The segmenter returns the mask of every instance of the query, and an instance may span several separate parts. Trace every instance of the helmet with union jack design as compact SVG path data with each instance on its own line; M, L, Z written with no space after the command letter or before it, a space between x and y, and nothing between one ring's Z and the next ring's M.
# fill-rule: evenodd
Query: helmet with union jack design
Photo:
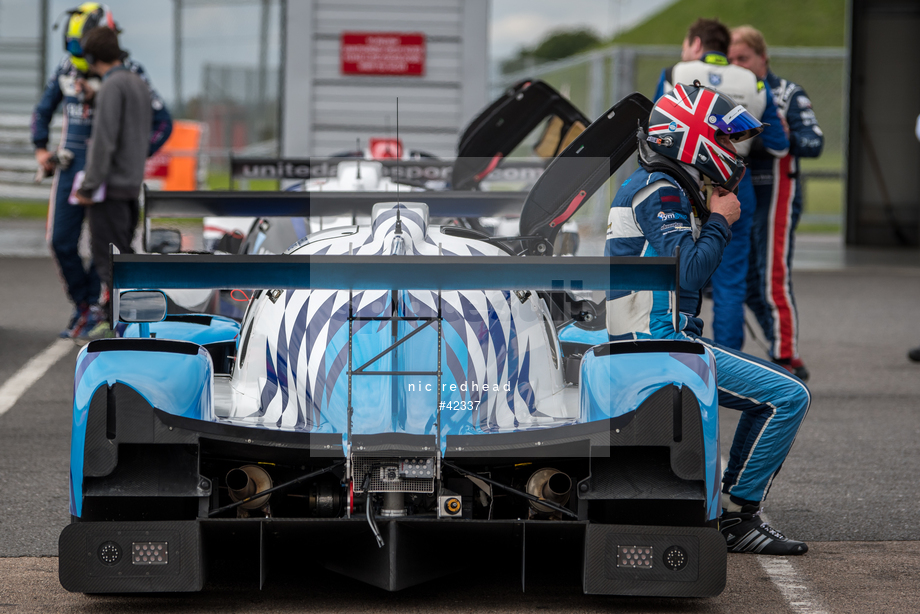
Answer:
M651 149L664 156L691 166L710 178L714 183L728 190L734 190L744 175L745 167L743 158L736 153L732 143L746 140L755 136L763 130L761 122L748 113L743 106L737 104L729 97L694 81L693 85L677 84L674 89L663 96L655 104L649 118L648 140Z

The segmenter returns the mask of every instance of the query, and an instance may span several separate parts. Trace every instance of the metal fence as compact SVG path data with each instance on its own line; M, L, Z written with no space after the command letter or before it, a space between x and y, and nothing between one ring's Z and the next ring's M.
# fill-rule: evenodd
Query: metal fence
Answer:
M203 92L197 118L208 125L210 136L209 147L216 152L230 150L239 151L254 144L274 141L277 137L277 122L279 70L275 68L262 73L254 67L209 65L203 67Z
M0 36L0 199L47 199L48 188L36 185L32 182L36 171L30 132L30 118L32 109L38 100L44 86L45 40L41 31L30 37L27 32L16 32L16 37ZM36 3L33 7L36 23L45 17L44 4Z
M223 187L229 176L229 155L277 155L279 122L279 95L281 43L280 30L283 19L283 0L174 0L174 30L180 34L175 40L174 103L178 116L202 122L207 126L208 139L203 148L208 157L209 183ZM223 23L222 27L213 31L192 27L202 23ZM201 75L196 88L189 81L195 75Z
M803 184L805 188L805 211L802 222L804 228L819 228L832 231L841 227L844 196L846 101L846 48L772 48L770 52L772 69L776 74L800 84L809 95L825 137L825 149L820 159L803 161ZM680 46L615 46L609 48L542 65L517 73L502 76L494 89L495 96L504 88L524 78L540 78L556 88L591 117L596 117L627 94L638 91L650 97L654 94L662 69L680 61ZM633 168L622 168L618 175L585 209L584 214L592 228L603 228L613 188Z
M34 38L0 38L0 84L0 112L12 114L29 114L36 101L36 94L42 92L44 62L43 39L36 37Z

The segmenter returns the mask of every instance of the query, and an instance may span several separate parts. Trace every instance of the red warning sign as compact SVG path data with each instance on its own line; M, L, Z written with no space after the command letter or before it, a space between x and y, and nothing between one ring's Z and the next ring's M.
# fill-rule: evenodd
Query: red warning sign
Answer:
M342 32L341 37L341 74L346 75L381 75L424 76L426 50L425 49L425 35L416 33L394 33L378 32L372 33Z

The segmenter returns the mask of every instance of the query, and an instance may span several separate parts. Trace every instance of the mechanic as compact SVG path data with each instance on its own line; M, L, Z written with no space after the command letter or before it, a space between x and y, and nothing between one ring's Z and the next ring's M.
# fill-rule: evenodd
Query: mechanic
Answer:
M799 181L799 158L814 158L821 154L825 142L807 94L800 86L775 75L770 69L766 43L762 33L749 25L733 29L729 58L732 63L748 69L768 84L781 118L789 133L790 147L789 154L778 158L769 154L760 140L755 140L748 160L757 201L752 233L751 259L749 265L746 302L756 317L769 343L771 359L805 381L810 374L798 354L798 318L791 278L795 231L801 216L803 206L802 187Z
M76 191L77 202L88 207L93 260L104 288L112 288L111 270L109 260L109 244L113 245L122 253L133 253L132 242L139 215L139 197L149 145L149 130L152 114L150 88L143 78L122 63L123 53L119 46L116 32L109 27L101 26L92 30L83 40L84 55L91 71L101 77L102 83L95 97L96 115L89 141L83 181ZM88 338L103 336L110 327L107 318L85 333Z
M655 100L676 83L691 83L696 80L725 94L740 104L756 118L766 124L761 139L771 155L782 156L788 151L789 143L771 98L762 82L749 70L729 64L727 57L730 39L729 29L717 20L701 18L692 24L682 45L682 62L662 72ZM712 278L713 306L713 337L716 342L740 351L744 341L744 307L753 215L756 208L756 199L750 177L745 176L737 191L742 210L741 218L732 228L732 241L724 253L721 264ZM739 154L746 156L750 150L750 143L738 143Z
M31 135L37 163L48 173L54 172L48 215L46 239L49 243L74 310L61 337L79 337L104 319L104 310L97 305L100 298L100 284L95 266L85 268L78 249L85 211L83 207L68 205L68 198L72 191L74 176L84 168L87 142L93 125L93 95L99 80L89 78L87 61L83 58L81 39L97 26L102 25L117 29L111 10L105 4L87 2L69 11L64 33L64 46L67 53L47 84L41 99L32 114ZM172 121L164 103L147 81L151 91L153 117L149 137L148 156L159 149L172 131ZM64 117L60 149L72 152L74 157L68 168L56 168L52 160L53 152L48 152L49 128L52 117L62 102ZM126 57L122 64L148 81L143 67Z
M727 96L697 83L678 86L655 103L649 119L649 133L639 130L639 167L620 188L610 208L605 256L670 256L680 246L679 329L674 329L669 292L607 292L607 330L612 339L677 339L698 341L712 351L717 365L719 405L743 412L735 434L726 471L723 476L721 528L729 551L781 555L802 554L808 550L805 543L788 539L760 518L761 506L790 449L810 403L810 393L805 384L781 367L702 337L701 290L717 268L743 209L733 192L746 171L733 143L751 138L763 129L760 122ZM716 186L707 205L703 190L705 176Z

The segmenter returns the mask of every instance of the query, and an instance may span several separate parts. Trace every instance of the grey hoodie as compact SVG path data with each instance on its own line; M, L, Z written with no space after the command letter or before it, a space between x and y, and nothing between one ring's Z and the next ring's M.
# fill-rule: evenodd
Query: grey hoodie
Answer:
M93 126L90 138L84 180L79 192L88 197L103 183L107 184L106 198L120 200L137 198L143 181L144 168L149 146L150 128L152 122L151 97L149 86L143 79L123 66L115 66L107 72L96 95Z

